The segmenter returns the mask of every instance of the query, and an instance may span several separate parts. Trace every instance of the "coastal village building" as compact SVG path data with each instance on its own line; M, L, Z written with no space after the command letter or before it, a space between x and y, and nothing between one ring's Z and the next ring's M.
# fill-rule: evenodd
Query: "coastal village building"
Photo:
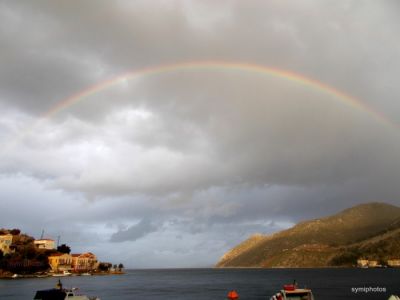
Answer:
M48 257L49 264L51 268L52 271L57 272L68 271L72 270L72 256L69 254L60 253L56 253L49 256Z
M357 266L363 268L369 268L382 267L377 260L359 259L357 261Z
M358 259L357 262L357 266L363 268L364 268L368 267L369 261L368 259Z
M359 259L357 261L357 266L363 268L367 268L382 267L382 266L377 260ZM387 266L392 267L400 267L400 259L396 258L395 259L391 259L387 260Z
M34 245L39 249L45 249L50 250L55 249L55 241L51 239L39 239L34 241Z
M0 249L3 253L5 256L5 254L9 254L13 252L15 252L14 251L11 246L12 245L13 235L11 234L4 234L0 235Z
M92 253L88 252L87 253L77 254L72 254L72 270L76 272L83 272L92 271L98 268L99 263L96 256Z
M400 267L400 259L391 259L387 261L387 265L390 267Z
M378 261L374 260L369 260L368 265L368 267L376 267L380 266Z

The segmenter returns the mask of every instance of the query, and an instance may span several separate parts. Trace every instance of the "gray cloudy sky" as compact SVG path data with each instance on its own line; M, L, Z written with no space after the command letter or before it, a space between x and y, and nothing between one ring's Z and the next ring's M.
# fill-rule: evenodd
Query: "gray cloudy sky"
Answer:
M0 1L0 154L0 227L17 227L38 238L43 228L47 235L70 245L74 252L93 251L102 260L121 262L130 267L187 267L212 266L224 252L253 233L270 233L287 227L301 220L323 216L359 203L377 201L400 205L400 86L398 82L400 66L400 7L396 1L86 1ZM290 71L317 80L357 99L386 118L384 122L366 110L357 108L334 96L289 80L238 69L217 68L177 70L122 81L46 118L40 118L63 100L89 87L128 71L168 64L208 60L248 63Z

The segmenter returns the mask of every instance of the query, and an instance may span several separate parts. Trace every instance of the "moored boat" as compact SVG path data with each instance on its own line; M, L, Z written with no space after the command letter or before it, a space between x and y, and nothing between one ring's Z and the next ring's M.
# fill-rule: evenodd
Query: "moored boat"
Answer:
M56 288L44 290L41 290L37 291L33 299L36 300L100 300L100 298L96 297L91 297L84 295L78 294L77 289L78 288L67 289L63 288L61 283L59 279Z
M51 276L56 277L61 277L70 276L73 274L67 271L63 271L62 273L55 273Z
M271 297L270 300L314 300L314 297L312 293L311 289L303 288L298 288L298 287L295 281L293 284L288 284L284 285L282 290Z
M38 274L34 276L37 278L44 278L49 277L52 275L46 274Z

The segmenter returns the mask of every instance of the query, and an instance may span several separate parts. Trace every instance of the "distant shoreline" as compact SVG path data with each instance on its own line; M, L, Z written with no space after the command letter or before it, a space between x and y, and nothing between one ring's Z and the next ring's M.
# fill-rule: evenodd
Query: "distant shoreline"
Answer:
M200 267L194 268L190 267L186 268L178 267L180 268L139 268L125 269L125 271L107 272L91 272L89 276L104 276L119 275L123 275L130 271L148 271L160 270L164 271L173 270L199 270L203 269L214 270L275 270L296 270L319 269L323 270L334 269L341 269L345 270L350 269L400 269L395 267L377 267L363 268L355 266L317 266L315 267ZM38 278L47 278L51 277L58 278L69 277L86 276L79 273L72 273L72 275L66 276L53 276L53 273L40 274L17 274L17 277L13 277L13 273L8 272L6 273L0 274L0 279L9 280L17 279Z
M119 275L123 275L126 273L122 271L116 271L114 272L92 272L88 273L91 275L84 275L81 273L72 273L71 275L65 276L56 276L52 275L55 273L35 274L15 274L8 272L1 274L0 275L0 279L13 280L21 279L34 278L51 278L49 277L58 278L70 277L85 276L83 277L90 276L102 276Z

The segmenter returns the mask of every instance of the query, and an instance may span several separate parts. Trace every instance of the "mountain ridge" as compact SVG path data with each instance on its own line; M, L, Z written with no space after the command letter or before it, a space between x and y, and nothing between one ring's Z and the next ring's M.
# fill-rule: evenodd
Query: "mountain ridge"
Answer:
M269 235L254 235L236 246L222 256L215 267L321 267L354 265L359 257L368 256L375 259L382 260L394 256L400 257L400 245L397 245L394 236L400 235L400 207L380 202L372 202L358 205L344 210L334 215L300 222L288 229ZM376 245L377 242L384 250L380 250ZM377 253L374 255L374 248Z

